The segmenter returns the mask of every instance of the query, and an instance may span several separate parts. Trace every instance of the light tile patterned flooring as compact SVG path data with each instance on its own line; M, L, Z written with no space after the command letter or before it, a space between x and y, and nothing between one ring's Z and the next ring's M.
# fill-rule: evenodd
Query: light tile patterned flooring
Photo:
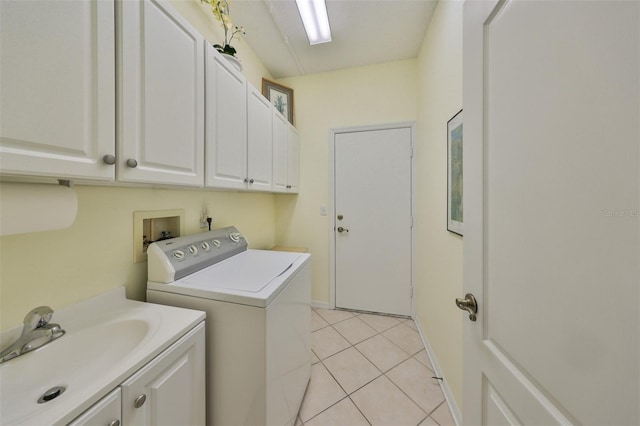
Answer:
M431 377L435 375L413 320L407 319L338 310L314 309L312 311L312 376L296 422L297 426L335 426L380 425L394 426L409 425L455 425L437 380Z

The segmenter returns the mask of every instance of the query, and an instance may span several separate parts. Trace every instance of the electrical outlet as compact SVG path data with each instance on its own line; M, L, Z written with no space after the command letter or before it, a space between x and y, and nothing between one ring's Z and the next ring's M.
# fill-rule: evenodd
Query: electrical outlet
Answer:
M207 220L209 216L208 205L204 204L201 211L200 216L200 227L201 229L205 229L209 227Z

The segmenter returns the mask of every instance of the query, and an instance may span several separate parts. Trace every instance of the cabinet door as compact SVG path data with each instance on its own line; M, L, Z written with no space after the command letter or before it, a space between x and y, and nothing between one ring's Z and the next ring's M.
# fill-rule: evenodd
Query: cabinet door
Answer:
M287 192L288 179L287 176L287 153L288 149L287 144L287 123L285 117L275 109L273 109L273 192Z
M119 59L118 64L118 138L117 179L123 181L202 186L204 177L204 41L201 35L164 0L143 0L137 1L117 0L117 13L119 28L117 38Z
M299 177L300 145L298 132L292 125L288 124L287 129L287 180L288 182L287 186L288 192L295 193L299 193Z
M119 387L99 401L70 423L67 426L115 426L121 424L121 391Z
M0 103L0 167L3 174L110 180L114 179L114 166L103 163L103 155L115 155L115 99L114 4L112 0L66 1L0 1L0 37L2 44Z
M223 56L216 51L212 46L208 45L206 61L206 98L207 106L206 129L206 185L210 187L241 189L245 188L247 152L247 107L246 82L242 74L233 69Z
M136 373L121 385L122 393L122 412L124 425L205 425L206 410L205 379L205 346L204 323L202 323Z
M249 190L263 191L272 191L272 175L273 159L272 161L273 148L272 144L273 138L273 130L272 107L269 101L253 86L247 83L247 154L247 176L249 180L248 187Z

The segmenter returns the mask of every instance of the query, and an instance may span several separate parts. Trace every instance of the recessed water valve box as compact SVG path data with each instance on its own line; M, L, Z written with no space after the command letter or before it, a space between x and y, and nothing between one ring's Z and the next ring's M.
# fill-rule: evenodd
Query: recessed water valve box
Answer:
M148 245L155 241L159 241L181 236L184 232L185 214L183 209L178 209L174 210L150 211L142 211L134 212L134 264L147 260L147 249Z

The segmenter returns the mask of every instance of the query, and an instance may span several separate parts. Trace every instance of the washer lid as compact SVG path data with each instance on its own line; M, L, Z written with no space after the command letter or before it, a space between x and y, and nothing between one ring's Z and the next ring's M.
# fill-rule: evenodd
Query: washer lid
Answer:
M301 255L300 253L294 253L260 250L248 250L181 279L179 285L214 292L252 293L255 298L260 293L273 281L287 272ZM280 288L274 288L266 294L260 295L266 298L273 292L278 292Z

